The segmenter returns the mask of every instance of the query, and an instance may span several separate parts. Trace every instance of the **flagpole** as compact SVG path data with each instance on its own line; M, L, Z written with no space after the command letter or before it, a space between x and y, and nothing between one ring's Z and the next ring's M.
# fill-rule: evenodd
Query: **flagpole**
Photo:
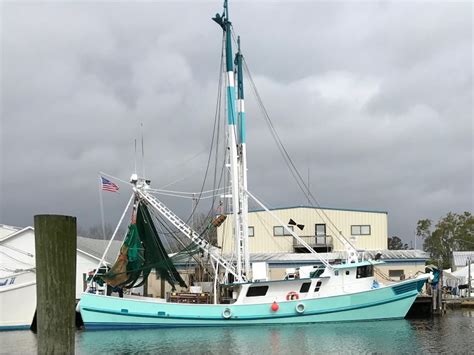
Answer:
M99 175L99 199L100 203L101 219L102 224L103 240L106 240L105 225L104 209L103 204L102 185L102 177L103 176Z

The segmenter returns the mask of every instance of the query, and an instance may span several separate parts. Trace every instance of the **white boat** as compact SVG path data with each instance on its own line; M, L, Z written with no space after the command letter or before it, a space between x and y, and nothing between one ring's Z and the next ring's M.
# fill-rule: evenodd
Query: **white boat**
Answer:
M244 68L239 39L235 59L232 53L232 29L226 0L223 15L217 14L213 20L223 28L224 43L227 119L227 158L231 187L227 192L231 197L230 214L218 216L208 227L215 228L227 217L233 221L235 251L233 259L227 260L222 256L220 250L212 246L195 231L168 208L154 195L158 191L151 188L149 180L133 174L130 180L133 192L129 204L133 201L132 224L113 269L104 275L96 275L93 280L104 280L114 287L132 287L146 279L151 269L156 268L159 275L171 284L184 286L184 281L172 264L173 258L168 257L154 224L153 214L158 215L179 231L191 242L186 251L189 255L197 247L208 262L209 270L213 271L213 290L210 295L203 293L172 293L165 299L147 297L132 298L101 295L90 292L84 293L78 306L86 329L148 328L154 327L223 326L392 319L404 318L429 275L388 285L381 284L374 278L374 270L382 261L365 259L342 234L336 236L343 244L347 252L347 257L342 264L332 265L317 253L285 223L280 220L247 189L246 134L244 104L243 77ZM283 280L263 280L254 278L249 256L247 215L249 198L265 210L291 235L319 259L322 265L306 277Z
M16 272L6 275L0 276L0 301L1 307L0 330L10 330L29 329L32 323L36 308L36 274L34 269Z
M34 317L36 306L36 271L34 263L34 255L28 250L24 250L11 245L3 238L0 244L0 305L1 309L0 316L0 331L5 330L29 329Z

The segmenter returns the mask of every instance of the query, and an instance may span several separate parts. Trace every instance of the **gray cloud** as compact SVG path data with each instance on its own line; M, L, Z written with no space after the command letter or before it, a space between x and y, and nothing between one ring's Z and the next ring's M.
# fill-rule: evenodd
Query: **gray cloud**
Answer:
M473 133L472 12L470 3L408 2L399 3L283 2L231 2L231 16L236 30L242 37L243 50L260 93L283 140L304 176L309 168L311 187L323 206L389 210L390 233L411 239L417 219L428 217L436 219L450 211L473 210ZM172 188L195 191L200 188L211 137L217 90L221 32L209 18L221 10L221 2L156 3L58 2L30 3L1 3L1 123L0 223L30 225L34 214L52 212L77 215L82 226L100 223L97 174L99 170L127 179L134 167L133 139L140 136L140 123L144 123L146 172L158 187L181 179ZM299 192L272 141L250 88L247 84L249 175L251 190L274 206L305 204L307 199ZM118 218L129 194L125 190L119 195L105 194L106 219L113 224ZM184 216L189 214L190 202L166 200Z

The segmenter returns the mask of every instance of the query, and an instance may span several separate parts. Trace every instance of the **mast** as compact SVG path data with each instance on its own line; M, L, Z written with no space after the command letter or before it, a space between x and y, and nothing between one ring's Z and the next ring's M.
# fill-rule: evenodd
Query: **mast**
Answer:
M239 35L237 40L238 46L238 51L235 58L235 63L237 67L237 100L239 139L239 149L240 153L239 166L239 171L242 185L239 198L241 202L241 219L242 231L243 257L244 270L248 278L251 272L250 265L248 230L248 196L245 192L247 189L247 169L246 146L246 117L244 101L243 70L243 56L240 47L240 37Z
M230 163L231 167L230 171L232 188L232 209L234 220L234 236L235 234L234 244L236 256L236 263L238 278L237 282L243 282L245 278L243 275L244 264L243 255L243 240L241 211L240 196L242 196L241 185L239 176L239 172L237 152L237 134L236 123L237 119L234 70L233 66L232 43L231 23L229 19L227 0L224 0L224 10L222 15L216 14L213 20L221 26L224 32L225 38L225 45L227 96L227 114L228 118L227 123L228 147L230 155Z

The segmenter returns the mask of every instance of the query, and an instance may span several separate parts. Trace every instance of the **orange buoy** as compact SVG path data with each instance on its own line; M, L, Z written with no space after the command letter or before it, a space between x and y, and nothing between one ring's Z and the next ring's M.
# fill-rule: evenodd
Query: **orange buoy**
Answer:
M271 307L271 310L275 312L278 311L279 307L279 305L275 302L277 301L274 301Z

